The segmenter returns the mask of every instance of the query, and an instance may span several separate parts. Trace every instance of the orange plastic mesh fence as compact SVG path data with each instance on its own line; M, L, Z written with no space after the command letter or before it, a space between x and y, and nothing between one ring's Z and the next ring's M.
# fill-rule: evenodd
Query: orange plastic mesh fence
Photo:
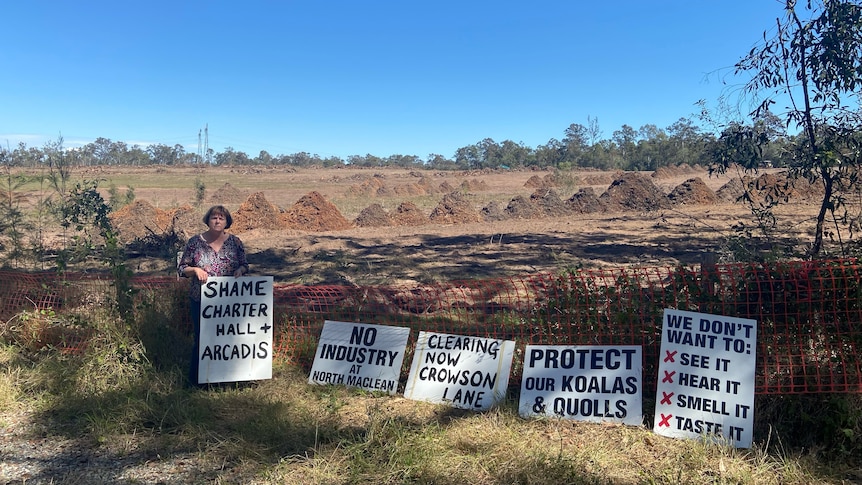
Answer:
M596 344L643 345L645 391L655 390L663 309L670 308L752 319L758 322L756 390L757 394L860 393L862 389L862 271L856 259L805 262L731 264L694 267L655 267L578 270L557 274L543 274L487 280L469 280L411 286L274 285L275 358L288 360L310 368L324 320L370 323L411 327L411 345L421 330L515 340L519 349L513 362L512 383L519 382L523 347L527 344ZM87 344L86 314L104 309L113 288L109 279L86 276L0 272L0 317L7 327L20 321L20 313L51 308L56 315L77 314L75 331L62 332L50 327L71 326L62 318L49 319L44 339L34 345L51 345L74 352ZM133 279L140 306L165 312L164 323L186 334L190 328L186 298L188 281L168 277ZM412 356L405 357L405 369Z

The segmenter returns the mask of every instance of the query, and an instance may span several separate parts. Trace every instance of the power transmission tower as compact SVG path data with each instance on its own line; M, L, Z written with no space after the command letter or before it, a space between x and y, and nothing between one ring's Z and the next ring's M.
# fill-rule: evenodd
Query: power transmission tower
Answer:
M208 142L208 124L209 123L205 124L204 135L204 152L206 157L206 161L207 163L211 163L211 159L209 151Z

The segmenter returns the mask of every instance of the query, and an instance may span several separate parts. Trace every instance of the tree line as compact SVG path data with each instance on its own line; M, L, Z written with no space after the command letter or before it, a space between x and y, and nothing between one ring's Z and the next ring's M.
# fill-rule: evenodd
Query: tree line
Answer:
M565 170L579 168L634 171L649 170L686 163L705 165L713 163L724 144L722 136L704 130L689 118L681 118L670 126L662 129L650 123L638 129L625 125L604 138L597 119L588 117L587 124L572 123L566 128L561 139L552 138L545 144L534 148L509 140L498 142L490 138L457 149L451 158L438 154L430 154L424 159L416 155L397 154L384 157L371 154L349 156L345 159L338 157L324 157L306 152L273 155L262 149L255 157L227 146L221 153L210 150L205 154L189 152L181 145L154 144L143 147L101 137L79 148L63 148L61 138L42 147L29 147L22 142L14 149L0 148L0 165L20 167L38 167L50 164L52 159L62 155L69 166L166 166L204 164L223 166L251 165L307 167L386 167L414 169L455 170L540 168ZM762 148L765 159L777 166L790 166L792 162L787 155L799 140L782 132L780 123L774 115L768 115L759 120L750 128L762 131L768 139Z

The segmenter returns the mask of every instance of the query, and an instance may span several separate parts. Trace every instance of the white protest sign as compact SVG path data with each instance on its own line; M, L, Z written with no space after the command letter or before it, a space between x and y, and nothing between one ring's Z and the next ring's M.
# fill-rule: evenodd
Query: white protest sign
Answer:
M655 414L654 432L661 435L680 438L721 437L736 447L747 448L751 447L754 409L754 386L757 322L753 320L670 309L664 309Z
M519 414L524 417L557 417L592 422L613 422L632 425L642 425L642 346L571 346L527 345L525 353L519 405Z
M474 410L487 410L504 398L508 384L515 343L512 341L426 332L419 333L404 396L410 399L447 404L460 408Z
M360 388L372 391L382 391L393 395L396 391L410 329L400 327L331 321L325 321L309 378L309 384L337 384Z
M201 331L199 353L199 383L235 382L272 378L273 293L273 276L244 276L240 277L209 277L201 289Z

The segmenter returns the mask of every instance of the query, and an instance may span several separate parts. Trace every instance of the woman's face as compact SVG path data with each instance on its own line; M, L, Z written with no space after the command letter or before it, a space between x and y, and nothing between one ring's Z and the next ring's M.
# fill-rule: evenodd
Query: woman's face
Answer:
M227 220L224 214L214 213L209 216L208 227L215 231L224 231L226 224Z

